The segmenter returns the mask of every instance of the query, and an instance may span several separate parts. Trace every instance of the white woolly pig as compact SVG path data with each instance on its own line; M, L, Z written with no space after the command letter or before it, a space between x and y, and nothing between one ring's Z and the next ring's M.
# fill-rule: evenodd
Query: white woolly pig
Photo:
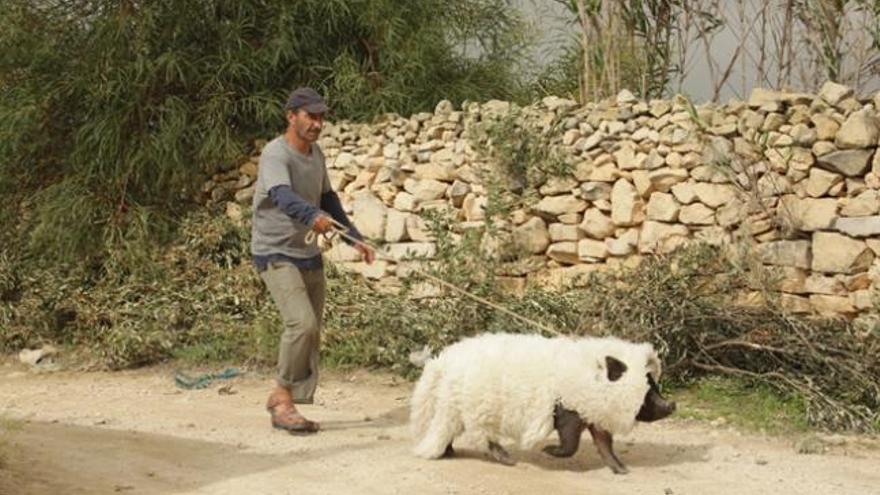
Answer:
M676 407L661 397L656 386L660 373L660 362L651 345L646 343L637 344L614 338L547 338L536 335L485 334L463 340L446 348L436 357L427 362L414 391L411 404L411 428L416 442L414 453L421 457L433 459L453 455L452 441L464 433L498 461L507 464L513 463L499 442L506 440L515 442L520 449L530 449L556 429L562 444L546 448L547 453L558 456L569 456L575 453L583 429L589 429L603 461L616 473L626 473L626 469L613 452L612 435L628 433L638 421L652 421L669 415Z

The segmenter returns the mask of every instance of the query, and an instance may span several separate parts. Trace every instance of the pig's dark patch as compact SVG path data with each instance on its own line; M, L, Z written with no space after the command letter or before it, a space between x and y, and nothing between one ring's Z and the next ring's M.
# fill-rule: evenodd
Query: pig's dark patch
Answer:
M612 382L616 381L627 371L627 366L622 362L611 356L606 356L605 360L606 362L607 378Z

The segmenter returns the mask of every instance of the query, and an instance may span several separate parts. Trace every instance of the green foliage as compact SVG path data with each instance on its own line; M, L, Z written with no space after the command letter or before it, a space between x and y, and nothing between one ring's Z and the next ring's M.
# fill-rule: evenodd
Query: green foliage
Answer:
M573 38L561 47L558 55L547 64L537 76L532 84L531 89L535 94L543 96L548 95L554 95L578 101L580 97L580 88L579 81L582 75L582 53L577 39Z
M527 205L540 199L538 189L551 178L570 176L573 167L558 145L565 115L558 116L548 125L538 122L519 107L514 107L507 114L488 120L473 131L470 137L472 144L495 162L496 166L486 171L484 181L489 187L489 204L487 208L487 216L508 212L516 207Z
M326 94L338 118L366 118L389 110L405 114L432 108L440 99L509 98L517 89L517 61L523 42L519 20L504 0L469 0L406 2L383 0L308 0L292 2L277 0L166 0L155 2L120 2L105 0L48 1L8 0L0 13L0 168L0 191L14 201L3 202L2 217L17 219L30 254L48 261L74 262L86 257L101 260L119 232L129 231L135 209L155 210L147 238L157 237L192 199L197 182L248 151L244 142L276 131L282 123L282 102L290 88L308 83ZM14 216L24 200L30 201L27 216Z
M0 351L11 351L51 342L85 349L100 365L112 368L124 368L157 362L188 348L203 348L202 357L231 358L244 355L258 362L265 354L256 353L266 347L261 331L266 326L263 314L269 314L269 301L262 295L263 287L250 265L247 249L247 230L221 217L214 217L204 212L187 217L178 228L183 237L167 249L161 250L142 242L116 242L105 264L72 266L61 269L39 268L25 261L0 258L0 280L6 295L0 304Z
M450 219L440 214L427 215L437 247L437 253L431 261L421 260L406 261L410 275L403 278L401 287L389 290L343 272L331 265L328 269L328 287L324 347L324 360L329 365L347 367L379 367L389 369L409 377L415 377L421 370L410 361L410 354L426 348L436 351L464 337L486 332L531 333L539 330L462 294L444 287L430 277L435 277L476 296L490 301L529 319L568 332L574 332L578 321L578 297L576 291L559 293L534 287L522 298L502 290L495 273L502 265L501 260L484 254L482 246L489 229L470 229L457 234L451 226Z
M409 353L426 345L435 349L446 345L464 336L478 333L489 327L497 316L488 308L460 294L448 290L442 291L443 297L427 299L413 297L421 291L433 291L443 289L415 272L405 279L399 291L389 292L377 291L365 283L335 270L330 270L328 292L327 328L328 360L339 365L383 366L411 375L417 371L408 361ZM451 220L441 214L427 215L437 247L436 260L430 263L418 261L421 271L481 297L492 298L499 294L492 269L498 263L491 258L473 255L479 252L483 231L477 229L465 231L460 237L452 235Z

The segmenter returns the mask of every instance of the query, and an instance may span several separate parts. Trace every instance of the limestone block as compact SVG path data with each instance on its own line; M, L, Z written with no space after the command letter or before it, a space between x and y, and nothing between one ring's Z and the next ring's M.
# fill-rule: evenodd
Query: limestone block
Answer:
M529 254L541 254L545 252L550 243L550 236L544 220L539 217L531 217L529 220L513 229L512 233L515 246Z
M665 222L675 222L678 218L681 205L677 202L672 194L655 192L650 197L647 207L647 219Z
M814 272L831 273L854 273L867 270L871 265L874 259L874 254L864 241L851 238L847 236L831 232L816 232L813 234L812 249L813 255L811 268Z
M670 252L684 244L687 240L690 232L687 226L679 224L670 224L652 221L647 221L643 224L639 239L638 249L640 253L651 253L662 254Z
M550 244L545 254L551 259L560 263L567 264L575 264L579 263L580 259L578 255L578 242L568 241L562 242Z
M806 269L811 267L811 242L804 240L798 241L782 240L763 243L758 245L757 252L762 262L769 265L793 267Z
M638 224L642 222L644 218L644 204L634 185L625 179L620 179L613 185L611 201L612 211L611 218L613 223L618 226L630 226Z
M573 195L548 196L543 198L532 208L538 213L548 216L556 216L568 213L578 213L583 211L587 208L587 203Z

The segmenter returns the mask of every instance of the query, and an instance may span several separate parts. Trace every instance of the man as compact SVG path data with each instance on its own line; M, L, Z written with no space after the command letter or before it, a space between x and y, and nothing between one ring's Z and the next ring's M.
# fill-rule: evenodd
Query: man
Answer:
M280 344L276 384L267 401L272 426L292 433L305 434L317 432L320 425L300 415L294 404L311 404L317 386L320 334L324 301L325 285L321 253L315 241L306 243L307 232L325 233L332 228L330 217L347 226L349 235L357 239L354 246L368 263L373 263L375 252L359 240L363 238L347 217L336 194L331 188L322 151L316 142L322 130L324 113L329 109L321 96L311 88L301 87L291 92L285 108L288 126L285 133L269 142L262 150L254 199L251 249L256 267L281 315L284 328Z

